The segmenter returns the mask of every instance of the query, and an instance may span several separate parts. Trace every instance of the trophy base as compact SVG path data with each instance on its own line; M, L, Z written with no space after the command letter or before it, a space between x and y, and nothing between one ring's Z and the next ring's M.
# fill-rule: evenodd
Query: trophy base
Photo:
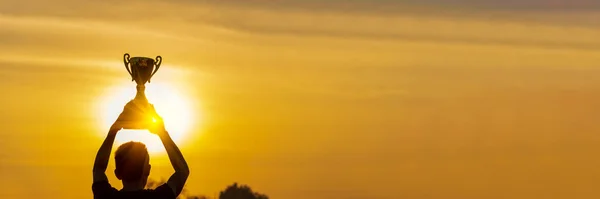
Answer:
M125 105L124 110L116 121L120 123L120 125L123 129L142 130L146 130L153 121L151 109L151 104L146 101L140 100L134 100L136 99L130 101Z

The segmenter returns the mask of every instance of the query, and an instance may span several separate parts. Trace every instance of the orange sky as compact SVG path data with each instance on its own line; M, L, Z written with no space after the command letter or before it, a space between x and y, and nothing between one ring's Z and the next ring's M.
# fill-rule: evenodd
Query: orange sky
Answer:
M152 82L168 84L185 95L196 116L184 140L178 140L192 170L187 188L193 193L212 196L233 182L243 183L274 198L297 199L360 198L383 199L408 198L516 198L598 198L599 162L596 157L599 150L600 84L600 12L594 4L574 3L571 9L563 10L533 0L523 1L535 6L517 9L520 4L499 5L497 10L490 8L488 3L463 0L446 5L434 0L421 4L380 1L347 3L332 1L320 5L314 1L230 1L223 3L176 1L165 3L154 1L108 1L83 3L67 0L53 2L25 0L21 1L0 1L0 127L0 177L0 198L91 198L91 169L94 156L108 126L102 126L100 105L114 87L134 87L121 63L123 53L149 57L162 56L165 61ZM154 154L152 179L165 178L172 172L164 154ZM121 186L109 170L113 186Z

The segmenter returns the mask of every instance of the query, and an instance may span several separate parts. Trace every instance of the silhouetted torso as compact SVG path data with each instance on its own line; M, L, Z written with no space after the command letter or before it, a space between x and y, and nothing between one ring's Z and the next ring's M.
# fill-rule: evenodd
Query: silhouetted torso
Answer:
M106 181L102 181L96 182L92 185L93 195L94 193L94 199L176 199L176 198L171 188L166 184L160 186L153 190L145 189L147 190L129 191L120 191L114 188Z

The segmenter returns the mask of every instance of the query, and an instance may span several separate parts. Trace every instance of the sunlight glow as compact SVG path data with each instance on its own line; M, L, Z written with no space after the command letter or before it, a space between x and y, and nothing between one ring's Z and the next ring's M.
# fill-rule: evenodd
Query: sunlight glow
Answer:
M146 84L146 95L150 103L152 103L165 122L165 126L169 132L173 140L178 143L184 140L192 125L192 121L196 122L199 121L199 116L193 114L193 109L192 104L187 101L188 98L178 91L176 86L160 83L151 82ZM104 95L104 99L100 101L101 124L104 129L108 129L122 111L126 103L130 101L135 96L136 92L135 84L128 83L108 89ZM121 130L117 135L115 143L115 147L123 143L130 141L137 141L145 143L150 153L160 153L164 152L164 148L158 136L150 133L146 130ZM155 117L152 122L156 122Z

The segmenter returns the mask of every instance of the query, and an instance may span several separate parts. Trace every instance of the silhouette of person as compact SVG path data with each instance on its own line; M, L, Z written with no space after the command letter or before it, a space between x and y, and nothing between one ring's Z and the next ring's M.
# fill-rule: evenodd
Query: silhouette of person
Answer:
M166 183L161 185L154 190L144 189L150 172L151 166L149 163L149 154L144 144L137 142L129 142L120 146L115 153L115 158L116 168L114 172L117 178L122 181L123 187L121 190L117 190L109 184L107 177L105 173L108 165L113 144L117 133L122 127L118 119L111 127L106 138L98 151L93 168L93 179L92 190L95 199L176 199L181 192L189 175L189 168L182 154L165 129L163 120L156 112L152 105L149 112L154 116L155 122L149 124L149 131L159 136L165 148L171 163L175 171Z

